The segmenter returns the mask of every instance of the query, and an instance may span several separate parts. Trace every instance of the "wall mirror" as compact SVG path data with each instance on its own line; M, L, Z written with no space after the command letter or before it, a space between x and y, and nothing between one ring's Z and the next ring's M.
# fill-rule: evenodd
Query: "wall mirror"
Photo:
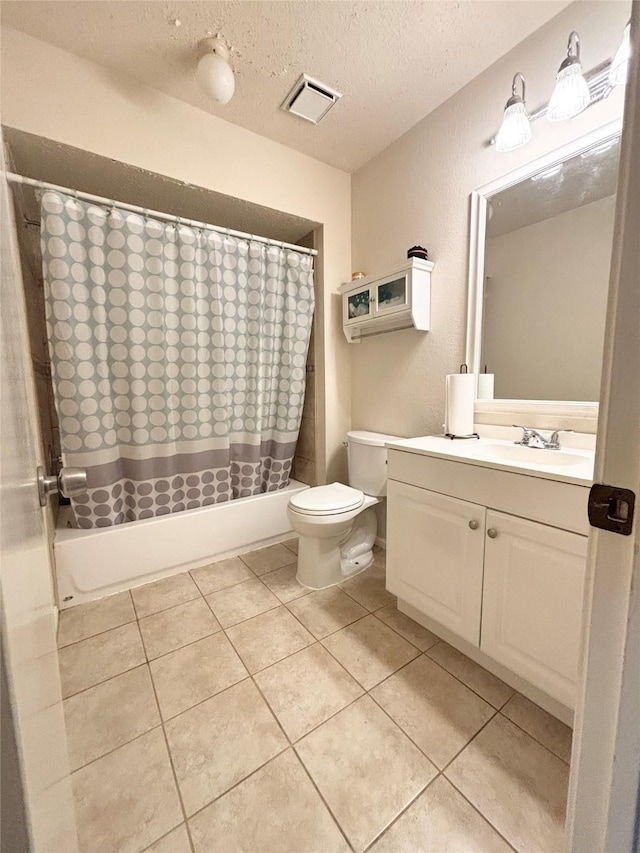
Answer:
M489 375L479 380L478 401L532 401L574 406L581 402L595 405L599 396L620 145L620 122L613 123L472 193L472 208L467 361L472 372Z

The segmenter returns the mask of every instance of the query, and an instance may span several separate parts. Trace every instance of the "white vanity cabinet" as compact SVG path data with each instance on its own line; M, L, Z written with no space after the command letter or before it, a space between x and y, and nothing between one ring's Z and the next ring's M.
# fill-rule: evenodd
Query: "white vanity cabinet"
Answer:
M574 705L578 671L587 544L587 537L497 512L487 511L487 533L485 547L481 638L480 649L567 706Z
M481 654L475 658L491 670L491 661L499 664L496 674L507 679L509 671L521 680L513 684L521 690L523 681L567 708L574 706L578 674L587 543L587 504L588 488L390 449L387 509L387 589L399 597L399 606L423 624L454 644L457 637L463 652L474 646Z
M479 645L483 575L484 535L486 508L400 482L389 481L387 496L387 587L394 594L412 604L428 616L475 645Z

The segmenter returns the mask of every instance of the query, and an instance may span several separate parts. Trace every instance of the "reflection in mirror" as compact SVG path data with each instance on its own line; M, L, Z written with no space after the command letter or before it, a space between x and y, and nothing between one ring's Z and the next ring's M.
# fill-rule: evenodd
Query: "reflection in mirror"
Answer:
M495 398L528 400L598 401L599 393L619 154L619 137L615 136L487 198L481 366L495 376ZM481 382L478 397L483 397L481 388L491 386Z

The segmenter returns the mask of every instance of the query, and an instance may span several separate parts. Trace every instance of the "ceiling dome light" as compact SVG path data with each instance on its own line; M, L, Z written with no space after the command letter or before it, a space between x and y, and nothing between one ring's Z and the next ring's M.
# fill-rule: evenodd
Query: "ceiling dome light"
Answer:
M580 62L580 45L578 33L574 31L569 36L567 51L567 56L561 65L556 77L556 84L547 109L547 118L551 121L560 121L574 117L584 110L590 104L591 96L587 83L582 73L582 68Z
M631 54L630 31L630 20L626 26L624 31L622 40L613 60L609 73L608 82L611 87L621 85L625 85L627 80L629 60Z
M500 152L506 152L514 150L526 144L531 139L531 128L525 105L525 81L523 75L519 72L514 75L512 86L512 95L506 103L502 123L496 137L496 150ZM521 82L522 94L518 95L516 91L518 80Z
M233 71L228 61L229 57L229 50L220 37L202 40L200 47L203 52L197 66L197 79L200 86L209 97L221 104L226 104L232 99L235 89L235 80Z

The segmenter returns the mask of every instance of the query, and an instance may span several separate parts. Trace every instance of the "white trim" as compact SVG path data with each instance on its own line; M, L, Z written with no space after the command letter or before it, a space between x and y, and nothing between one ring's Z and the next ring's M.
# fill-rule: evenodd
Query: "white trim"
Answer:
M594 528L590 535L585 606L582 676L577 705L567 816L567 848L575 853L638 850L640 809L640 728L638 724L638 698L640 694L640 509L637 498L640 491L640 387L637 380L640 361L640 293L638 289L640 214L640 3L632 3L631 56L625 103L626 123L622 138L601 389L601 402L594 480L636 492L636 517L629 537Z
M482 336L484 278L484 251L486 232L487 198L533 175L543 169L564 161L599 143L620 135L622 128L622 117L606 124L556 149L521 166L473 191L470 196L470 227L468 301L465 361L470 372L479 373ZM576 417L576 407L590 410L588 414L581 414L580 417L597 418L598 402L501 400L476 402L476 412L490 413L516 410L510 407L516 403L522 413L549 414L543 407L553 408L556 417Z

